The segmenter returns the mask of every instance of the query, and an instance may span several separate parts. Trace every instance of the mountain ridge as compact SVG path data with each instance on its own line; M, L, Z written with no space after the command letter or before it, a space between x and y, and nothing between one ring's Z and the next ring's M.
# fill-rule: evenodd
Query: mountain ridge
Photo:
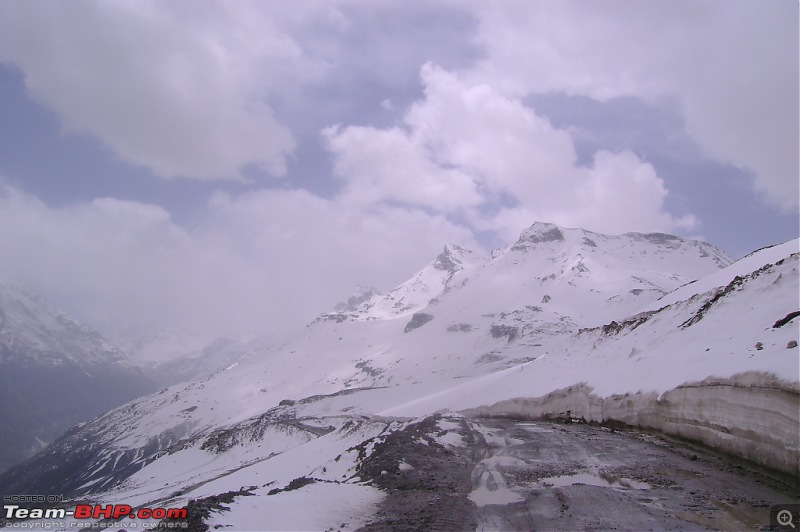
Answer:
M5 406L0 413L0 423L4 428L0 443L0 471L31 455L79 421L85 421L131 399L155 390L154 384L117 348L90 326L81 323L55 308L23 281L14 280L0 284L0 401ZM62 392L65 383L70 383L70 393Z
M412 419L441 411L479 411L489 415L580 417L599 422L615 420L684 436L790 473L797 444L787 436L797 429L798 374L795 327L772 327L798 309L798 240L719 269L726 256L711 246L680 238L635 234L612 236L541 226L524 235L524 250L510 246L493 258L455 261L434 259L387 301L419 304L397 312L363 302L357 312L328 313L240 363L201 381L176 386L133 401L76 428L30 461L0 476L0 484L19 491L52 489L47 484L56 474L62 493L133 504L176 503L255 485L252 494L266 496L299 477L323 478L344 490L361 459L351 451L358 444L367 450ZM659 298L678 289L683 295L671 303L659 304ZM668 410L659 398L670 397L675 410ZM692 272L705 272L692 284Z
M733 261L721 250L708 243L657 233L626 233L622 235L604 235L581 229L565 228L549 223L537 222L521 232L515 243L488 257L449 243L435 260L408 280L384 295L374 295L348 312L325 313L319 319L341 321L350 319L369 320L399 318L421 311L432 302L436 303L461 280L500 261L515 262L525 260L521 255L544 248L549 254L547 259L554 263L560 261L561 270L550 268L544 262L534 266L540 270L547 270L547 275L540 276L540 280L548 278L552 280L565 273L565 267L575 274L585 273L588 269L587 262L597 255L599 241L601 248L609 246L614 253L627 245L630 249L638 242L643 243L639 252L646 253L663 248L695 255L692 266L674 272L675 264L656 266L650 260L650 268L672 269L673 279L641 279L639 291L660 290L662 296L679 286L713 270L730 265ZM545 294L539 294L539 300L543 299Z

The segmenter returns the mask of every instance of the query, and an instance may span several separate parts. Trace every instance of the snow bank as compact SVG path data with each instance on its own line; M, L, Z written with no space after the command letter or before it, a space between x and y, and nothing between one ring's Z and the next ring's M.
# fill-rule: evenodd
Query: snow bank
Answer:
M800 433L800 384L783 381L765 373L750 372L723 379L711 379L679 386L660 395L656 393L638 393L600 397L589 387L583 384L557 390L541 397L511 399L467 410L464 414L480 416L506 416L523 419L580 418L590 422L619 422L633 426L651 429L699 442L795 477L800 476L798 437Z

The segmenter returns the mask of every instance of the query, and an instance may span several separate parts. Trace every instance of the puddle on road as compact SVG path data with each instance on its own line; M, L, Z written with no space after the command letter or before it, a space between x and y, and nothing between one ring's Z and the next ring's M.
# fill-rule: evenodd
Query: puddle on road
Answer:
M477 487L474 487L469 497L477 506L482 507L488 505L505 505L525 500L524 496L510 489L505 480L502 473L496 469L497 461L504 461L503 458L513 458L511 457L491 457L477 466L475 471L480 471L480 475L477 483ZM473 486L475 486L474 478L473 480Z
M525 497L507 488L502 488L494 490L490 490L483 486L471 491L469 498L479 507L490 505L504 505L524 501Z
M518 422L516 426L523 428L528 432L549 433L555 432L553 428L549 428L541 423L535 422Z
M624 489L647 490L651 488L649 484L631 479L623 478L617 478L610 475L601 475L585 472L569 475L565 475L543 478L537 482L537 487L550 488L563 487L573 485L580 484L618 489Z
M614 477L610 475L597 474L586 472L581 473L543 478L530 487L534 489L549 489L581 484L609 488L619 490L648 490L652 487L648 484L631 479ZM495 483L492 478L488 483L484 477L484 482L470 493L470 499L479 507L490 505L504 505L526 500L526 496L511 489L503 483Z

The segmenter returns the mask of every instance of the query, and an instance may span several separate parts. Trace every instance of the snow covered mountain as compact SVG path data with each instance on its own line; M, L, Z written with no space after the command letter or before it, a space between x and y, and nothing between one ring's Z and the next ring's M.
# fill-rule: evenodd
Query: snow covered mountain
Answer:
M454 245L448 245L433 263L385 296L374 295L350 311L323 315L321 319L346 320L377 320L410 315L426 307L431 308L453 289L459 289L452 299L460 300L463 309L475 308L482 314L514 311L527 314L548 310L551 316L562 317L578 322L591 323L609 314L620 315L634 311L646 302L662 296L679 286L732 262L724 252L708 244L662 234L632 234L609 236L578 229L567 229L544 223L536 223L522 234L516 243L489 260Z
M83 325L52 307L29 287L19 280L0 284L0 411L0 471L39 450L73 425L91 418L131 399L155 391L155 385L141 371L128 361L123 352L109 343L93 328Z
M337 305L336 312L324 314L321 319L341 322L347 320L371 320L388 319L410 315L430 304L466 278L476 268L483 263L484 259L473 252L452 244L447 244L434 262L419 272L409 280L392 290L387 295L382 295L373 289L364 290L355 297L351 297L345 305Z
M710 244L661 234L604 235L538 223L522 233L517 242L487 259L450 245L428 267L386 295L372 294L365 300L328 314L241 362L202 381L178 386L131 402L70 431L36 457L0 476L0 486L8 493L52 492L136 505L184 505L187 501L231 492L240 495L227 518L215 516L212 523L255 527L247 518L257 505L263 511L290 501L315 504L332 519L354 514L381 497L375 488L361 484L363 464L377 444L408 426L408 418L446 410L532 417L571 416L650 427L694 439L789 473L796 469L799 383L798 378L798 241L762 250L735 263ZM443 446L461 438L442 420L436 438ZM295 489L302 478L317 478L318 484L300 493Z

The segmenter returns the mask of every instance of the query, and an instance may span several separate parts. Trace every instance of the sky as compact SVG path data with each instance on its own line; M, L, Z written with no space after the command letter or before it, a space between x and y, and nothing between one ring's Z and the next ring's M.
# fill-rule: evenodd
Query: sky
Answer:
M183 327L215 334L277 333L310 321L364 284L386 292L429 264L449 241L482 252L513 243L521 230L538 220L605 233L663 232L710 241L738 259L752 250L798 237L799 4L794 0L592 1L463 0L139 1L0 2L0 279L21 278L67 312L110 333L136 334Z

